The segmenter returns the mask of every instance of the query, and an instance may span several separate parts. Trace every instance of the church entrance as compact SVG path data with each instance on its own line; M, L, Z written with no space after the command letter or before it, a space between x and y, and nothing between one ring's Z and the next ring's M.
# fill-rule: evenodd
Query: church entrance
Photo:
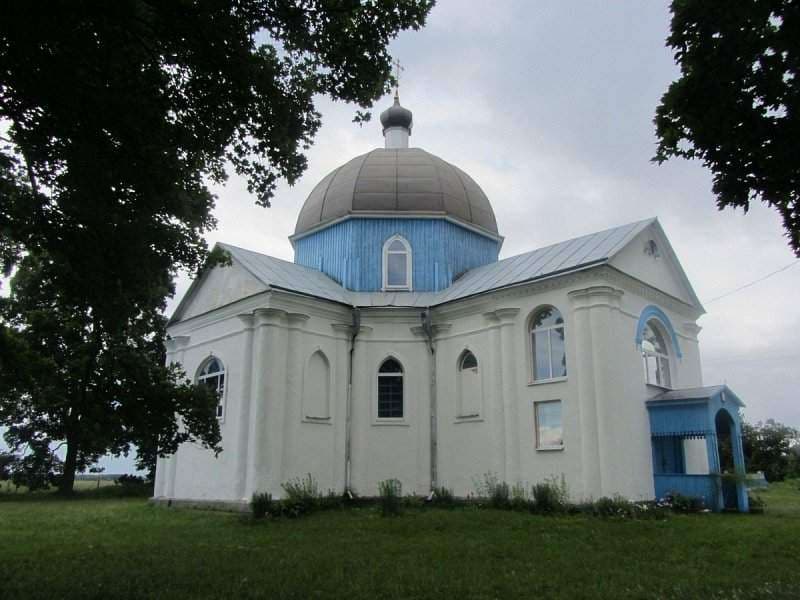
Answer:
M665 392L646 402L650 419L653 461L654 490L657 499L676 494L702 498L706 506L714 511L727 510L748 511L748 499L745 484L745 467L742 444L739 409L744 405L726 385Z

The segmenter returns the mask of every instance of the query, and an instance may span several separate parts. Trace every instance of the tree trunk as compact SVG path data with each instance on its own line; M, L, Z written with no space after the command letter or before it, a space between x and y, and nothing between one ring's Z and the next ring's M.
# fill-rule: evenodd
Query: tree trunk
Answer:
M67 440L67 451L63 467L63 473L58 486L58 492L62 495L71 495L74 490L75 473L77 465L78 447L77 441L68 437Z

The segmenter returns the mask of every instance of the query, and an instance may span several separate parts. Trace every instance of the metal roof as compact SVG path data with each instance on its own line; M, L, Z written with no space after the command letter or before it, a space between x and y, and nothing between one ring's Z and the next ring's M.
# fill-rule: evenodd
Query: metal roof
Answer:
M269 287L287 290L324 299L351 305L350 292L323 273L314 269L273 257L222 243L216 244L226 251L256 278Z
M226 250L254 276L269 287L286 290L345 304L364 307L420 307L433 306L481 294L490 291L592 267L607 262L640 232L657 220L648 219L572 239L476 268L467 272L448 288L439 292L353 292L346 289L323 273L314 269L226 244L217 244Z
M717 385L713 386L698 387L666 391L650 399L647 403L673 402L680 401L709 400L724 392L725 396L725 400L731 400L740 407L745 405L731 389L726 385Z
M436 156L418 148L378 149L354 158L324 177L312 191L300 211L294 235L297 236L349 215L361 216L374 214L437 215L448 216L481 229L493 235L498 235L496 219L487 196L472 178L462 170Z

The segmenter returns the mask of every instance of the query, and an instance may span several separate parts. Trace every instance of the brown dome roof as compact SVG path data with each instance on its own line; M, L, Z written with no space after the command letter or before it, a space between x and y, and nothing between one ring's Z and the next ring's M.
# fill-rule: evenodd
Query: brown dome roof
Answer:
M493 210L486 195L470 176L460 169L436 156L418 148L378 149L352 159L323 178L310 194L300 212L295 231L296 236L333 220L349 215L384 213L419 214L442 214L479 228L498 236L497 225Z

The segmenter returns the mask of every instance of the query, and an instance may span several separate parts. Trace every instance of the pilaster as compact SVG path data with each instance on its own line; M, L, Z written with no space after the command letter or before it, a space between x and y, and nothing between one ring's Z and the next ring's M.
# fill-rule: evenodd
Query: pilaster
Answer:
M583 494L585 498L606 495L609 484L607 480L611 473L608 454L608 434L613 427L610 419L616 418L610 408L612 395L622 383L615 349L613 345L616 317L619 313L622 291L609 286L594 286L588 288L572 291L568 295L572 303L574 327L570 328L574 339L576 365L574 371L578 378L578 395L583 481L584 485Z
M246 496L249 430L249 418L252 401L252 374L255 368L253 359L254 355L254 317L252 313L238 315L243 327L242 354L239 371L240 385L239 411L237 417L238 421L236 429L238 437L236 441L236 466L235 489L236 497L246 501L250 499Z
M275 403L273 409L275 421L283 424L280 431L282 439L280 447L275 449L273 475L281 483L286 479L287 467L286 457L292 456L294 440L292 433L293 426L302 420L302 381L305 358L303 351L303 331L310 316L300 313L287 313L286 318L288 329L287 349L284 356L286 380L285 401Z
M269 491L277 494L280 490L280 481L276 474L276 464L268 459L275 454L274 449L281 448L281 437L283 422L274 418L275 407L285 403L285 326L287 312L269 307L254 310L254 332L252 382L252 399L250 413L249 455L246 494L247 498L255 492Z
M165 476L157 477L154 492L154 496L166 496L172 499L175 495L175 486L177 474L178 460L178 454L176 452L169 457L161 458L157 459L157 474L163 472ZM183 368L186 348L190 341L190 336L172 336L167 339L165 343L166 349L166 365L176 364ZM181 422L178 427L182 427Z

